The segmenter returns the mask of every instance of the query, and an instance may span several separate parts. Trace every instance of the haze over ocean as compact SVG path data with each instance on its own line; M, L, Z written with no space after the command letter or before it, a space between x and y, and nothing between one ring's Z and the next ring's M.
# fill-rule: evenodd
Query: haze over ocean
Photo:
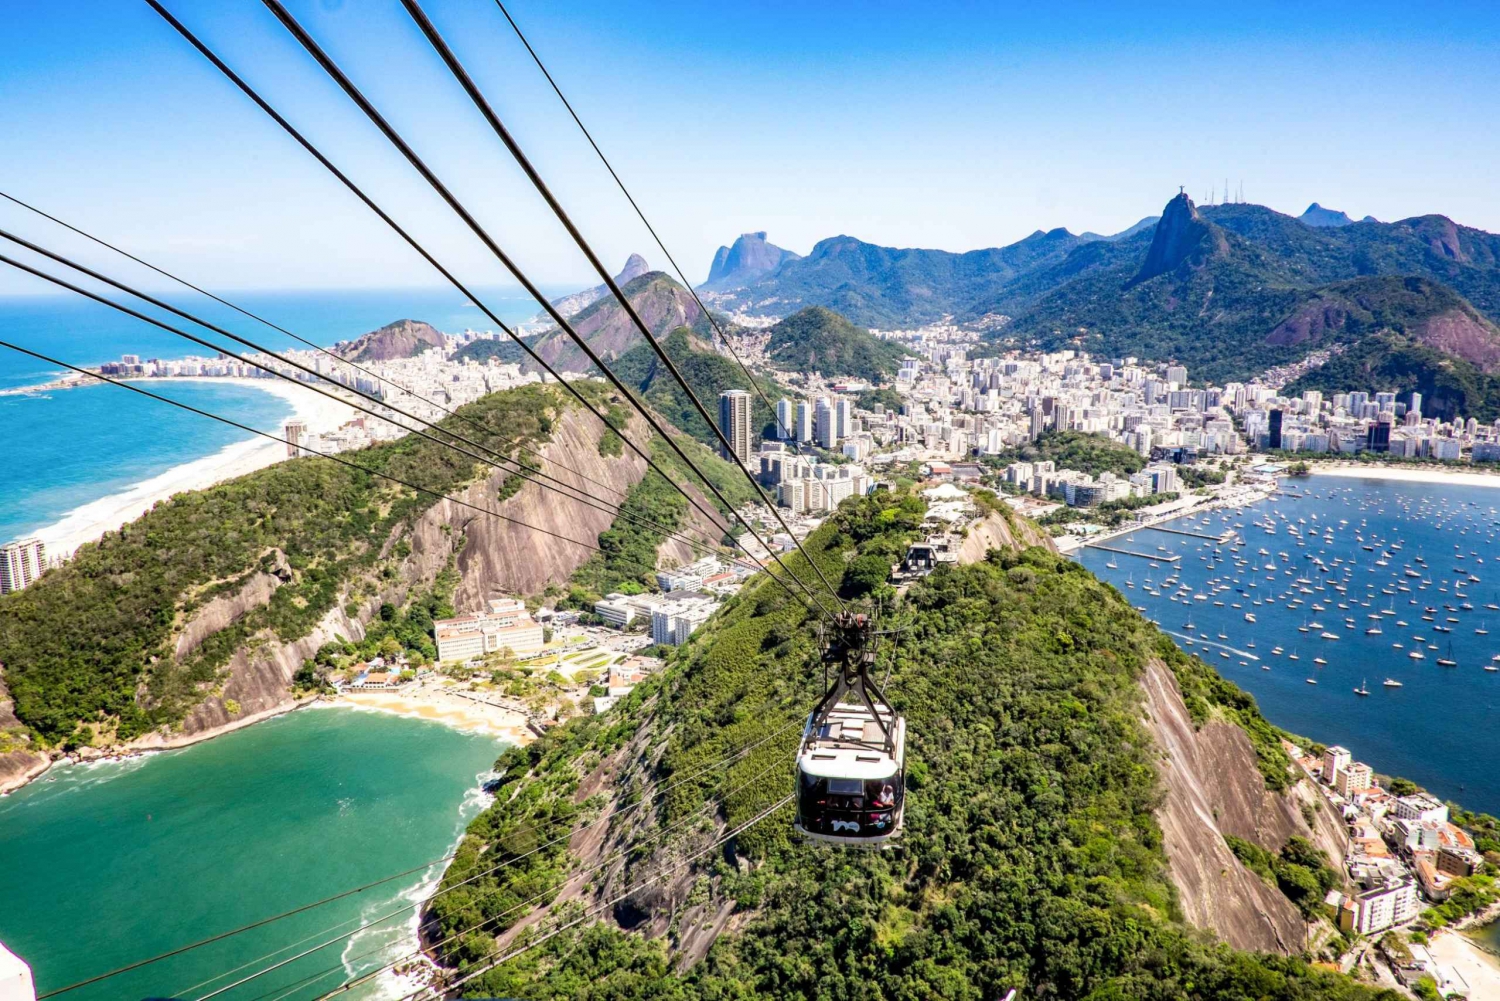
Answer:
M53 524L69 511L248 438L248 434L108 385L36 395L0 395L0 541ZM267 292L223 293L225 297L318 344L330 345L402 318L423 320L448 333L493 329L493 324L454 290L416 289L383 291ZM191 342L105 307L74 296L0 296L0 338L74 364L91 365L130 354L164 359L209 353ZM284 400L242 385L152 383L151 390L266 431L277 432L290 411ZM301 347L291 339L201 297L162 292L159 296L273 350ZM45 383L58 373L33 358L0 348L0 390ZM539 307L519 290L489 289L480 295L508 324L531 318ZM211 339L225 340L164 315L163 320Z

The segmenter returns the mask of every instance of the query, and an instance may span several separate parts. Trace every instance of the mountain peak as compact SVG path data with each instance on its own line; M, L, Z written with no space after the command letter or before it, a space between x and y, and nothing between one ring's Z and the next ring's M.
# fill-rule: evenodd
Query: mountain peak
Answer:
M1214 253L1227 249L1227 242L1221 230L1203 218L1190 198L1183 191L1166 204L1156 225L1152 242L1145 261L1130 284L1138 284L1177 268L1184 263L1198 265Z
M1298 219L1306 225L1314 227L1340 227L1350 225L1354 222L1345 212L1322 207L1319 203L1313 202L1308 208Z
M650 271L648 263L639 253L632 253L621 271L615 278L615 283L622 286L637 277Z
M800 259L800 255L768 243L766 230L741 233L731 247L720 247L716 253L705 286L728 288L739 287L773 272L786 261Z

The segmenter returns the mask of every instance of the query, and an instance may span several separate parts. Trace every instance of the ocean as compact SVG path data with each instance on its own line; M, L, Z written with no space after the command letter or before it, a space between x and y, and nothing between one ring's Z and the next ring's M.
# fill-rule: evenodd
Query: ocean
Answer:
M252 436L246 433L107 385L35 396L0 396L0 542L53 524L69 511ZM158 359L207 354L202 347L80 297L0 297L0 338L74 364L96 364L129 353ZM494 326L453 290L414 290L229 294L225 297L325 347L402 318L423 319L448 333ZM250 387L197 383L155 383L152 391L274 433L291 412L284 400ZM209 320L276 351L294 345L290 339L205 299L162 293L161 297L187 307ZM0 348L0 390L53 380L58 372L28 356ZM508 323L529 319L538 306L518 289L488 289L480 295Z
M57 768L0 803L0 940L32 966L39 994L443 857L485 801L481 786L503 745L490 737L456 731L436 723L347 708L304 709L188 748L125 761ZM200 996L422 897L442 871L435 867L65 995L78 1001ZM285 995L287 1001L305 1001L337 986L347 974L377 969L413 948L412 909L386 922L220 995L227 1001L276 996L303 978L328 974ZM392 986L373 983L350 998L401 996ZM274 959L229 972L276 951Z
M1500 815L1500 743L1492 739L1500 725L1500 673L1483 669L1500 650L1500 612L1485 605L1500 605L1500 491L1492 487L1314 476L1285 484L1302 497L1281 496L1238 510L1226 509L1169 523L1168 527L1214 535L1236 526L1246 542L1238 554L1212 542L1148 530L1117 539L1108 545L1150 555L1179 555L1177 587L1187 586L1185 600L1173 601L1160 582L1174 570L1169 563L1087 549L1080 559L1095 574L1115 585L1189 652L1197 653L1257 699L1263 713L1273 724L1323 743L1344 745L1379 774L1406 777L1467 808ZM1292 591L1306 603L1289 609L1285 597L1266 603L1265 597L1285 594L1300 579L1313 582ZM1456 660L1456 667L1440 666L1438 658ZM1274 520L1275 535L1258 526ZM1258 569L1235 565L1236 555ZM1378 621L1379 635L1364 632Z

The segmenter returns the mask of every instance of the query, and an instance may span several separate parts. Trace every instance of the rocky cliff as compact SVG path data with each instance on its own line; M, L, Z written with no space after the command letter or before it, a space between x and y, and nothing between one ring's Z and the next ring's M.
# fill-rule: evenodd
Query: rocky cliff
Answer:
M566 318L572 317L610 293L607 285L602 284L552 300L551 304ZM622 288L631 281L651 271L647 262L640 254L632 253L619 273L614 276L615 283ZM546 324L551 322L550 315L544 311L538 314L532 322Z
M1152 241L1145 260L1131 283L1138 284L1183 266L1193 267L1200 266L1216 253L1223 253L1227 248L1227 240L1222 230L1203 218L1186 193L1181 193L1169 202L1155 228Z
M740 234L731 247L720 247L715 254L708 277L703 287L707 289L719 289L743 286L772 273L785 262L802 259L800 255L767 242L765 231Z
M959 551L959 562L966 564L980 561L991 548L1010 548L1023 549L1030 546L1041 546L1055 552L1056 548L1050 536L1030 520L996 511L990 514L971 525Z
M681 327L696 328L706 323L706 317L689 291L662 272L649 272L622 286L621 290L653 335L659 336ZM571 318L570 325L606 363L644 342L630 317L612 294L600 299ZM539 335L533 346L537 352L560 372L586 372L592 367L585 354L563 330L554 327Z
M408 319L402 319L365 334L353 340L336 344L332 351L349 360L362 363L410 358L432 348L442 349L447 343L446 336L426 322Z
M1305 837L1327 853L1333 866L1341 868L1346 846L1342 826L1318 793L1302 783L1283 795L1266 789L1249 737L1233 723L1212 720L1195 729L1171 670L1159 661L1152 661L1142 678L1147 724L1158 746L1164 798L1156 814L1185 919L1239 948L1294 954L1303 948L1305 931L1300 913L1287 898L1243 865L1234 855L1223 838L1227 833L1278 852L1293 835ZM1311 827L1304 816L1304 804L1314 820Z

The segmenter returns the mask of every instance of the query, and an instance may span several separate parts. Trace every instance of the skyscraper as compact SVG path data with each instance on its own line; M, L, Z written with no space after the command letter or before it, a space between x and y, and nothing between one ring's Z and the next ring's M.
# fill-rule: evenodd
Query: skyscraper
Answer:
M806 444L811 442L813 438L814 422L814 410L812 404L807 401L799 401L796 407L795 439L799 444Z
M1046 428L1046 415L1041 405L1038 403L1033 405L1030 415L1029 436L1030 440L1036 440Z
M852 432L852 403L848 399L840 398L834 401L835 417L835 434L839 441L849 436Z
M728 390L719 395L719 426L730 447L724 451L724 458L736 461L742 465L748 463L751 451L752 432L751 427L752 398L749 392L742 390Z
M827 398L819 398L816 402L814 410L814 441L821 448L832 449L837 447L838 441L835 410L833 406Z
M36 537L9 542L0 548L0 594L21 590L39 577L46 565L45 545Z
M1408 412L1415 413L1421 418L1422 400L1422 394L1414 391L1411 395L1411 400L1409 405Z
M795 423L796 407L792 401L786 398L781 398L776 405L777 437L784 440L793 438L795 434Z
M1282 449L1283 410L1276 408L1269 411L1269 434L1268 447L1273 450Z

